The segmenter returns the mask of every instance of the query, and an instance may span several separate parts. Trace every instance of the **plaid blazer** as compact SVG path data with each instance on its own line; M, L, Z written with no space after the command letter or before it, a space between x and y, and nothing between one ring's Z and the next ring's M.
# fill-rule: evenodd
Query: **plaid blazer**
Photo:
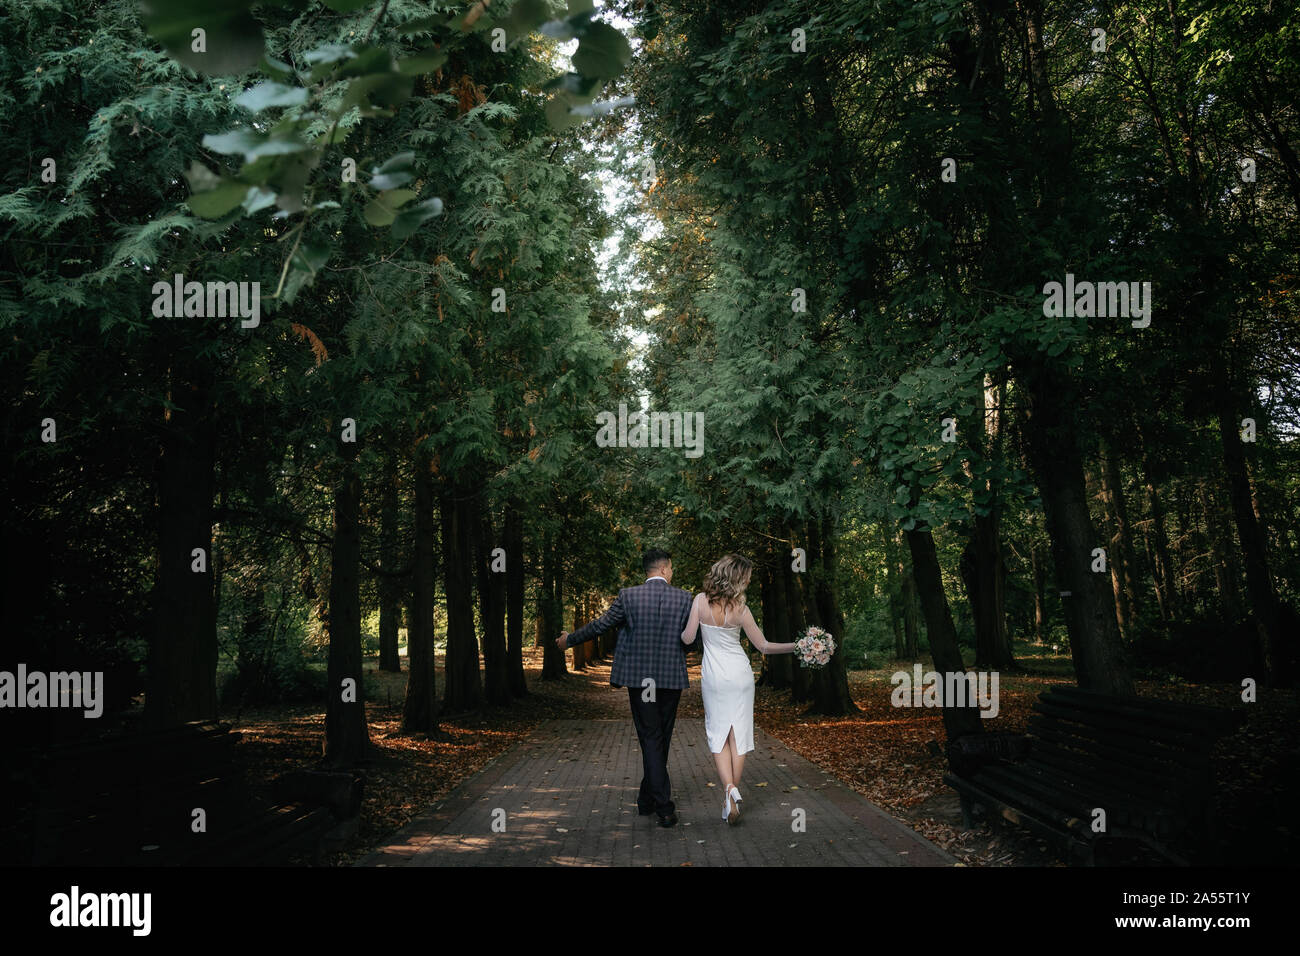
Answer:
M616 645L609 682L616 687L641 687L645 678L652 678L657 688L684 689L689 685L681 635L689 618L692 597L689 591L673 587L661 579L652 579L639 586L622 589L610 607L602 616L570 634L566 642L569 647L585 642L613 628L621 628L622 632Z

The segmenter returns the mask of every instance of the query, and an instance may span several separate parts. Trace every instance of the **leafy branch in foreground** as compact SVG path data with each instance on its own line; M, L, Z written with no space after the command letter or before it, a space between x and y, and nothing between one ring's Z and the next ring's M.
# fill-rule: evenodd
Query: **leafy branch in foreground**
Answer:
M274 296L279 298L291 273L299 273L288 285L289 297L310 281L329 259L329 246L305 240L315 212L345 206L357 181L356 159L342 156L336 175L324 175L326 151L342 145L365 119L391 117L413 95L417 78L441 70L453 57L485 43L500 54L535 32L555 40L579 40L572 61L574 69L544 86L551 95L546 117L557 131L631 101L592 105L603 86L622 71L632 56L627 39L616 29L594 18L593 0L570 0L564 19L552 19L546 0L517 0L494 19L490 0L480 0L464 13L435 8L432 14L394 24L392 44L371 41L389 13L389 0L376 4L360 0L325 0L327 8L356 16L349 37L365 29L360 42L324 42L285 62L270 55L262 25L252 14L252 0L149 0L142 5L145 27L176 61L208 75L242 73L256 68L264 77L236 95L234 102L253 115L249 123L201 139L205 150L239 164L237 170L222 173L194 160L185 175L192 189L188 207L200 218L218 220L230 216L250 216L274 206L276 219L303 218L279 239L291 240ZM404 150L371 167L363 215L371 227L388 229L399 242L444 210L441 197L421 197L421 185L413 173L415 154ZM309 7L307 0L287 0L290 9Z

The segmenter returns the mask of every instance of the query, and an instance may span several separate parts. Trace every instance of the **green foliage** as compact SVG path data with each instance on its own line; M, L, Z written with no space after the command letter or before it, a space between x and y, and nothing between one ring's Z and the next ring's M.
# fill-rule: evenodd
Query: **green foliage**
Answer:
M232 102L255 117L252 122L201 139L204 148L239 164L215 174L195 162L189 210L204 219L219 219L241 208L243 215L255 215L274 205L279 219L300 215L274 296L287 291L287 299L315 279L318 269L297 253L303 242L323 250L329 233L313 226L318 209L360 207L365 222L375 228L391 228L393 240L402 241L443 210L444 198L415 188L395 191L390 176L368 184L373 193L357 198L346 177L335 173L366 119L390 117L411 99L420 77L472 60L481 50L483 32L501 32L512 47L523 42L534 29L547 36L580 40L572 59L575 70L546 87L557 91L547 112L557 130L581 121L570 107L591 103L604 84L623 70L632 55L626 39L615 29L593 17L589 4L573 4L566 20L549 20L550 6L542 0L515 0L498 20L485 13L487 5L479 2L467 11L393 22L406 4L398 4L389 18L389 4L335 0L327 6L345 16L314 48L294 45L281 60L272 55L279 45L278 33L263 30L274 22L255 18L252 0L173 0L143 4L143 20L151 36L182 64L210 76L246 73L255 66L267 77L241 90ZM273 16L296 15L308 0L286 0ZM363 16L371 21L358 41Z
M1111 51L1095 55L1075 7L1049 3L1041 8L1051 89L1043 89L1026 58L1026 9L957 1L820 4L775 0L726 9L665 1L638 22L644 51L633 67L639 107L639 152L654 156L659 173L628 240L647 282L635 299L652 336L647 378L656 407L708 409L708 460L683 472L667 460L655 478L685 515L681 530L707 539L715 527L756 550L810 514L883 523L887 529L949 528L968 535L976 517L999 519L1016 547L1041 539L1040 504L1023 459L1031 372L1072 398L1071 420L1051 431L1051 442L1076 444L1088 459L1105 440L1128 459L1196 461L1178 473L1217 473L1209 391L1221 388L1217 355L1242 375L1235 402L1252 404L1278 367L1295 367L1257 335L1255 302L1269 301L1272 334L1293 330L1293 315L1250 276L1294 274L1294 211L1300 198L1294 118L1279 108L1298 88L1295 15L1268 4L1177 4L1155 16L1138 4L1089 15L1110 32ZM1041 287L1070 271L1080 278L1150 280L1158 305L1150 329L1133 330L1125 320L1045 317ZM951 594L962 592L960 541L940 545ZM1240 159L1251 155L1273 172L1253 186L1241 183ZM1293 422L1292 401L1274 401L1268 417ZM1182 303L1199 303L1196 329L1179 320ZM871 618L870 603L855 602L855 628ZM790 48L795 25L808 37L806 53ZM958 630L970 637L969 612L955 605ZM955 182L939 177L945 156L956 161ZM790 311L795 288L806 293L807 312ZM1017 622L1032 612L1032 601L1017 599ZM944 440L942 421L952 421L956 440ZM1069 172L1049 165L1064 153Z
M217 588L224 648L255 694L270 698L319 690L310 660L328 610L335 485L352 468L363 482L363 560L408 584L414 468L431 462L438 496L481 495L495 536L508 501L523 514L530 588L545 554L558 561L566 600L624 582L642 545L669 543L687 587L726 549L757 555L768 568L825 523L838 544L838 592L853 656L892 654L891 590L906 567L899 530L933 528L949 596L964 593L960 569L977 519L997 517L1006 545L1012 630L1032 633L1034 556L1051 564L1041 505L1024 463L1030 369L1062 389L1078 413L1052 439L1117 450L1138 544L1155 546L1153 503L1161 502L1184 616L1243 618L1216 589L1213 517L1225 512L1217 405L1258 419L1261 439L1246 450L1280 594L1300 594L1294 511L1300 384L1296 361L1297 53L1294 9L1250 0L1165 7L1042 5L1055 123L1024 54L1026 7L951 0L618 5L638 22L634 44L582 3L158 1L1 3L0 379L6 392L2 492L11 503L14 553L43 554L13 586L32 594L22 624L123 666L135 687L156 601L157 447L177 413L210 409ZM1064 275L1150 279L1158 297L1152 327L1043 315L1041 287ZM645 396L652 409L705 413L705 455L594 448L595 415ZM153 282L174 277L261 284L262 324L253 330L221 317L158 320L151 312ZM1139 550L1142 631L1160 628L1149 558ZM1104 59L1090 51L1083 19L1123 25ZM377 499L387 481L398 489L396 539L384 543ZM1049 639L1064 635L1051 569L1044 580ZM1060 197L1050 159L1065 141L1073 188ZM338 442L344 417L357 423L357 448ZM59 440L41 443L36 424L55 419ZM953 601L960 632L971 636L969 609ZM939 179L943 157L957 159L957 181ZM807 31L808 51L791 50L793 27ZM614 217L603 206L609 186L624 205ZM1241 179L1242 158L1257 160L1256 182ZM378 599L377 575L367 575L366 610ZM238 629L259 607L267 629Z

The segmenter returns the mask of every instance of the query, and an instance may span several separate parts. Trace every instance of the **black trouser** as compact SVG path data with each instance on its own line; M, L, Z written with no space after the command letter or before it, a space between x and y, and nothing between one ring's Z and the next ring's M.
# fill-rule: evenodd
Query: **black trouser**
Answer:
M678 689L655 689L655 701L642 700L643 688L628 687L632 716L639 740L643 761L643 775L638 796L638 808L643 813L654 812L665 816L676 811L671 797L671 785L667 769L667 760L677 711L682 691Z

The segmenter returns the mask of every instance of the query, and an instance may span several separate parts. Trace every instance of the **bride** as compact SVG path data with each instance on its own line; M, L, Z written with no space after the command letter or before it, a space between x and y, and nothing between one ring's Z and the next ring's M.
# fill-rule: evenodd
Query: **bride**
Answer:
M794 643L768 643L745 603L745 591L751 577L752 563L740 555L730 554L715 563L705 577L702 593L695 597L682 641L688 645L694 642L698 626L703 638L703 658L701 680L707 738L725 795L723 818L729 825L739 821L741 795L738 789L746 753L753 750L753 721L754 679L751 660L739 640L742 628L753 645L764 654L793 653Z

